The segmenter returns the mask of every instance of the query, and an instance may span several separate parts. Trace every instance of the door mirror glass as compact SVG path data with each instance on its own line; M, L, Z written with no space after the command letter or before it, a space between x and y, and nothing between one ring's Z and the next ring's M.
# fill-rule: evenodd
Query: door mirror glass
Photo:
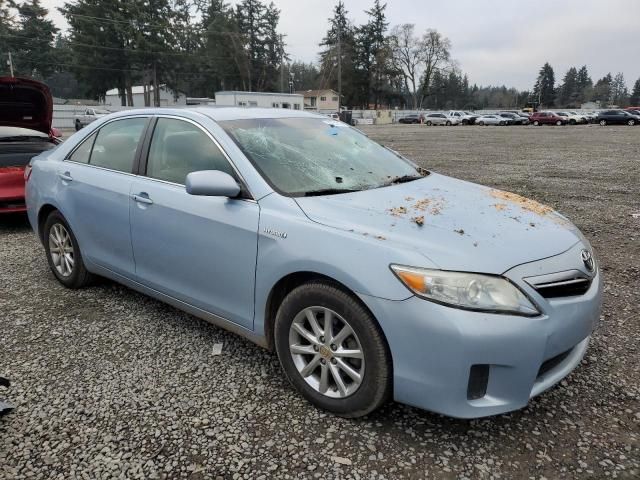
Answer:
M217 170L206 170L202 171L197 171L189 173L186 177L186 192L191 195L208 196L221 196L233 198L237 197L241 193L241 188L232 176L227 173Z

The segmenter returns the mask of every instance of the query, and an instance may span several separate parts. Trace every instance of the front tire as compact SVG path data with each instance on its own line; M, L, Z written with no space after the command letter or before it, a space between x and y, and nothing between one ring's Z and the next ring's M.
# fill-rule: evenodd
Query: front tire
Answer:
M87 270L84 264L76 238L67 222L59 211L53 211L48 217L44 226L43 236L46 255L50 267L54 275L61 284L68 288L75 289L81 288L86 286L92 281L92 275Z
M607 121L603 119L599 121L599 125L601 126L605 126L607 125Z
M540 126L540 124L538 120L535 120L533 123L534 126Z
M559 120L557 121L556 122L556 126L562 126L563 122Z
M427 121L426 124L427 126L431 126L432 124L432 122L431 121Z
M75 130L78 131L81 129L81 125L79 121L76 120L75 125Z
M449 121L447 121L445 125L447 126L451 126L451 122Z
M485 122L484 124L484 121L481 121L477 124L480 126L484 126Z
M636 122L634 121L636 120L631 119L626 123L630 126L634 126Z
M382 333L376 321L366 309L350 295L331 283L318 281L299 286L286 296L277 312L274 335L276 350L283 369L287 377L300 394L317 407L347 418L361 417L378 408L390 398L392 387L392 367L390 354Z

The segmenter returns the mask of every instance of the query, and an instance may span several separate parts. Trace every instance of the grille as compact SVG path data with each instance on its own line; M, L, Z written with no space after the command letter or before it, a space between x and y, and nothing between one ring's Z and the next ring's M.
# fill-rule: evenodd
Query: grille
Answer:
M572 350L570 349L566 351L549 359L542 363L540 367L538 372L537 377L539 377L550 371L561 363L568 357Z
M588 291L592 283L592 279L587 277L585 274L577 270L564 272L536 277L532 277L524 279L544 298L556 298L583 295Z

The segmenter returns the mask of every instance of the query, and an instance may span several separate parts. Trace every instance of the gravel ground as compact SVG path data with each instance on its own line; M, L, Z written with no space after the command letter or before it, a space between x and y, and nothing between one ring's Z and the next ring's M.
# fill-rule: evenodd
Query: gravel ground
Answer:
M640 474L640 400L639 311L640 219L631 216L640 211L640 127L458 127L388 126L365 128L368 134L436 171L529 196L554 206L573 220L592 241L604 271L606 285L603 321L581 366L560 385L532 401L526 409L503 416L471 421L453 420L394 403L362 420L345 420L322 413L301 399L283 378L275 355L231 334L125 288L106 281L83 291L68 291L59 285L47 268L43 251L23 217L0 218L0 286L0 372L12 379L12 388L0 391L18 407L0 420L0 477L9 478L65 479L70 478L442 478L638 478ZM224 344L221 355L215 355L215 343Z

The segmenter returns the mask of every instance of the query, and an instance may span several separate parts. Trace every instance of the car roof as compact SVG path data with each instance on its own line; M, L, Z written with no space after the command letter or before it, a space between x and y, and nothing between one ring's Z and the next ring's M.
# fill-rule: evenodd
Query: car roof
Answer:
M285 118L318 118L326 120L328 116L298 110L288 109L265 108L217 107L207 106L209 107L164 108L152 108L125 110L119 112L114 116L142 115L179 115L187 112L205 115L215 121L237 120L250 119Z

